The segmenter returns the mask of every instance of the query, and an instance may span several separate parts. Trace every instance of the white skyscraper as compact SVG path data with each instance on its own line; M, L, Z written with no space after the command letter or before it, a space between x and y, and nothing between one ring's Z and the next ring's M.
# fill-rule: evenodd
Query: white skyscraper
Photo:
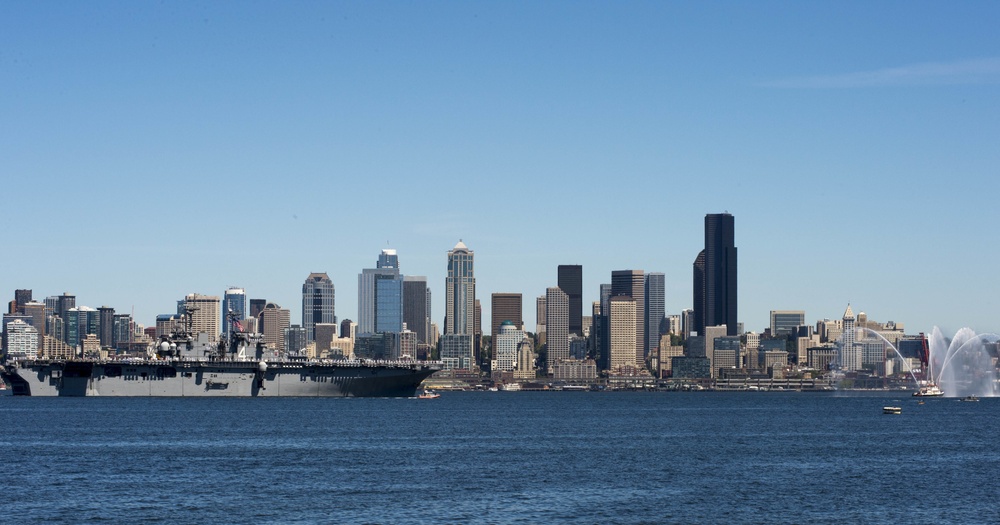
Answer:
M841 335L839 348L841 368L846 371L856 371L861 369L862 365L862 357L861 348L856 344L855 317L849 304L843 316L843 330Z

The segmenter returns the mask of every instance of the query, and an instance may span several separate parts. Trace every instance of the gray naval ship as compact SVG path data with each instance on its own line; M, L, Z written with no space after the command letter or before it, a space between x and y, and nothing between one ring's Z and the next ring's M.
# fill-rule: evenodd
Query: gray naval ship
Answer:
M0 368L0 374L16 396L120 396L231 397L413 397L422 381L442 367L437 362L353 360L310 360L279 357L268 350L258 334L233 330L229 339L216 344L209 342L206 334L192 335L185 327L176 329L157 343L156 357L106 360L84 359L60 360L44 359L12 361Z

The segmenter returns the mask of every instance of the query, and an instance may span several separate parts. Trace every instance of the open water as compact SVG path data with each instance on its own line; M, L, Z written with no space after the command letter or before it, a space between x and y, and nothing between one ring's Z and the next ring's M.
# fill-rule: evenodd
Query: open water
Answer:
M948 399L917 400L899 395L857 396L809 393L697 393L482 392L445 394L438 400L389 399L0 398L0 464L4 468L0 523L623 523L999 523L1000 398L971 403ZM882 415L882 405L903 406L902 415Z

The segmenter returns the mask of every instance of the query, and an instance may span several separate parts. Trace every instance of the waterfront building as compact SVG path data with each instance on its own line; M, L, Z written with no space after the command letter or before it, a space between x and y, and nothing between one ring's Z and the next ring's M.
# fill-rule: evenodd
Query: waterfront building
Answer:
M652 352L654 356L660 340L660 335L666 332L665 319L665 277L663 273L654 272L644 275L645 318L644 323L644 356L649 356Z
M282 353L285 351L285 339L284 334L286 329L290 327L290 310L281 308L277 303L267 303L262 311L260 315L260 327L262 336L262 341L270 348Z
M461 369L470 370L474 364L472 350L472 334L450 334L446 333L441 338L441 360L445 369Z
M582 272L582 265L559 265L557 268L557 286L567 295L568 301L568 318L569 334L583 335L582 313L583 315L582 292L583 283Z
M445 327L444 332L447 339L443 344L447 343L449 350L448 358L450 363L457 368L470 369L475 363L474 347L475 325L475 302L474 252L460 240L448 254L448 272L446 280L446 298ZM446 354L442 348L442 360ZM465 343L467 348L458 348Z
M630 297L634 300L635 314L635 333L634 366L641 367L645 361L645 280L643 270L620 270L612 271L611 296L625 296Z
M578 360L580 359L562 359L555 363L553 367L553 379L565 381L591 381L597 378L597 366L595 361L590 359Z
M427 278L423 276L403 276L403 320L405 325L416 334L417 344L430 344L431 336L431 291L427 284Z
M711 364L708 358L704 357L688 356L671 357L672 377L676 379L705 379L711 377Z
M695 328L701 336L706 326L716 326L725 325L730 336L738 335L737 304L737 250L734 243L735 235L734 218L730 213L705 215L705 247L695 260L693 284Z
M5 354L8 359L36 359L38 355L39 341L39 333L37 329L27 322L21 319L14 319L5 323L4 342L5 340Z
M513 322L509 320L505 320L501 324L496 335L493 336L494 356L495 354L494 363L492 367L492 371L511 372L517 367L518 348L525 336L524 332Z
M805 325L805 312L800 310L793 311L791 310L772 310L770 313L770 332L772 337L779 337L791 335L799 326Z
M616 295L609 298L609 370L619 374L627 368L636 366L636 316L635 299L626 295Z
M522 294L518 293L492 293L491 298L491 335L495 338L500 332L500 328L504 321L510 321L518 330L524 330L524 325L522 315Z
M569 304L568 295L558 287L551 287L546 289L546 330L547 362L545 363L546 373L551 375L553 365L562 359L570 358L569 347Z

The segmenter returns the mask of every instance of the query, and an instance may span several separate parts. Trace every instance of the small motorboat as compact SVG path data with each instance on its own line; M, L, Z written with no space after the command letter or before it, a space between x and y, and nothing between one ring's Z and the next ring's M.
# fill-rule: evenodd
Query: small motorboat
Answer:
M979 398L978 397L974 395L970 395L965 397L961 399L961 401L966 402L978 402Z
M419 400L420 399L434 399L442 397L438 393L431 391L425 391L418 395Z
M886 414L901 414L902 410L902 408L901 407L893 406L884 406L883 409L883 413Z

